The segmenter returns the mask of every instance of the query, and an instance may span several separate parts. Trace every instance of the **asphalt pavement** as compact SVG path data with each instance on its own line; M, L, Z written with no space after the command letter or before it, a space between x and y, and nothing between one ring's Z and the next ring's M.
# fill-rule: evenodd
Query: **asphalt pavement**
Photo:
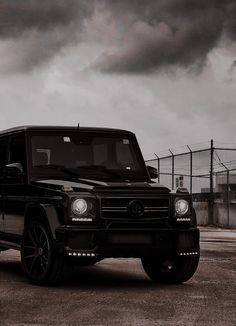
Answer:
M169 325L185 326L200 325L236 325L236 230L224 230L213 228L201 228L201 257L198 269L192 279L183 285L158 285L151 282L145 274L138 259L106 259L91 267L84 267L74 270L69 276L69 280L65 285L58 287L39 287L30 285L24 277L21 269L19 253L12 250L7 251L0 254L0 325L59 325L105 325L109 326L126 325L144 326Z

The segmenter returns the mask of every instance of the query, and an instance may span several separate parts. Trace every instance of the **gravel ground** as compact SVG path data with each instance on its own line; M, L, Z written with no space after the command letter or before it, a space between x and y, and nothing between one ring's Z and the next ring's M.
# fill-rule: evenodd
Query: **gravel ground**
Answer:
M11 250L0 254L0 325L97 325L115 326L120 325L133 325L137 326L154 325L215 325L236 325L236 231L203 228L201 234L201 258L199 267L193 278L187 283L180 285L157 285L152 283L145 274L138 259L107 259L94 266L75 269L69 276L69 280L65 285L58 287L39 287L30 285L23 276L18 252Z

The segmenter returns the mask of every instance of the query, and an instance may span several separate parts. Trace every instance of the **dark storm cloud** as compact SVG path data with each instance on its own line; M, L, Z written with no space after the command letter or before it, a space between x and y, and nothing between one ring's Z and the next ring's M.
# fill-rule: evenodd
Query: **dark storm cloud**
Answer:
M106 53L96 62L95 66L102 71L114 73L148 73L153 72L162 67L173 66L195 67L197 69L201 69L204 65L209 51L213 49L224 36L231 40L236 40L236 5L235 0L170 0L144 1L136 0L128 2L115 0L114 3L110 1L106 1L110 9L118 16L124 17L130 15L130 23L120 45L110 54Z
M169 25L163 22L153 26L143 22L138 22L133 25L132 28L126 36L125 42L128 45L123 45L120 49L113 54L106 55L97 63L97 67L104 71L110 72L131 73L145 73L154 71L158 68L169 65L179 65L188 67L190 65L195 64L195 66L201 68L204 64L207 53L215 46L221 27L219 22L211 26L206 34L204 34L202 28L208 28L208 18L203 16L196 21L186 23L179 29L174 32Z
M69 45L73 42L79 42L79 32L83 23L84 19L92 14L92 1L80 0L81 1L71 0L25 0L21 1L17 0L0 0L0 41L0 45L9 46L9 55L15 58L8 66L1 68L5 72L12 72L16 71L26 72L49 60L61 49Z
M79 43L81 40L91 42L91 38L86 40L86 36L101 30L100 35L96 33L96 43L102 42L105 33L112 46L112 52L106 47L103 55L91 67L104 72L115 73L151 73L162 67L171 66L181 66L201 69L204 65L207 55L218 43L223 35L231 40L236 40L236 5L235 0L136 0L129 1L125 0L28 0L21 1L17 0L0 0L0 41L11 41L17 44L15 51L19 50L17 62L19 63L11 66L23 70L30 69L50 59L63 48L73 43ZM93 18L97 11L106 18L107 13L111 17L105 31L101 29L102 19L97 21ZM119 37L112 35L110 24L111 22L119 33Z
M17 0L0 0L0 33L1 37L17 37L29 30L36 29L42 31L46 31L56 27L65 27L75 20L80 22L83 17L88 15L90 7L85 0L80 1L72 0L25 0L21 1Z

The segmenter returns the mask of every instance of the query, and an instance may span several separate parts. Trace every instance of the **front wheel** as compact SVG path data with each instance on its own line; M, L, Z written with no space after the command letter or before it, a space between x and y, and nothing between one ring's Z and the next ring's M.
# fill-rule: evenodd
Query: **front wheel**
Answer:
M61 281L64 275L66 267L64 259L55 251L52 237L46 226L39 220L35 220L26 225L25 230L23 235L23 239L21 247L21 259L24 272L28 279L33 283L39 285L48 285L57 283Z
M193 256L177 256L173 259L162 259L155 257L144 257L141 259L143 267L148 276L154 281L160 283L172 284L175 283L182 283L188 281L194 274L198 266L199 260L199 255L195 255Z

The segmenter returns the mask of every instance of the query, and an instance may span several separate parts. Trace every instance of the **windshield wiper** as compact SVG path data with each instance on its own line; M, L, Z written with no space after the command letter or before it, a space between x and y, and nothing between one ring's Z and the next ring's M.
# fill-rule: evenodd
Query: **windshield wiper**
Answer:
M69 168L66 167L62 165L53 164L49 164L47 165L36 165L33 167L37 168L48 169L57 170L59 171L75 177L82 177L80 174L79 170L87 171L91 173L91 171L95 173L93 174L96 174L96 172L100 172L104 173L109 176L121 179L121 175L108 169L105 166L97 165L77 166L76 169L78 172L73 171ZM91 177L91 175L90 174L86 175L83 174L83 177Z
M117 177L121 178L121 175L115 172L110 170L106 167L102 165L89 165L85 166L86 165L82 166L78 166L75 168L79 169L91 171L98 171L103 173L103 172L108 175L114 177L118 178Z
M46 165L36 165L33 167L47 169L57 170L61 172L63 172L69 175L78 177L79 176L78 173L74 172L70 169L65 167L66 166L53 164L50 164Z

